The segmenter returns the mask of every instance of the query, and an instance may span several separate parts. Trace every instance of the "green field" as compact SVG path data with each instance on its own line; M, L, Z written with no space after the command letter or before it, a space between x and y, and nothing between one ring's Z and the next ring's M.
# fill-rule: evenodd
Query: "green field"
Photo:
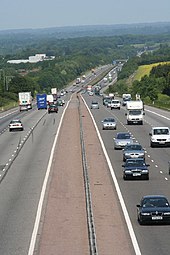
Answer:
M150 72L154 66L156 66L162 64L170 64L170 62L161 62L152 64L148 65L144 65L140 66L139 67L135 74L133 78L133 81L136 80L140 81L143 76L151 74L150 73Z

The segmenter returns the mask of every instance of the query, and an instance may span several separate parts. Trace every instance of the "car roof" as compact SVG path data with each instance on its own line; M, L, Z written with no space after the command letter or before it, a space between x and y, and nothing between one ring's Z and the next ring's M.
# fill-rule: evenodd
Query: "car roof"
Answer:
M168 200L166 196L164 195L146 195L145 197L144 195L142 199L147 198L166 198Z
M152 129L169 129L169 127L165 127L161 126L163 127L152 127Z
M11 120L11 122L21 122L21 120L19 119L15 119Z
M128 144L124 147L132 147L135 146L133 147L137 146L141 146L141 147L143 146L139 143L131 143L133 144Z
M114 120L114 121L116 120L112 117L108 117L108 118L103 119L106 120Z

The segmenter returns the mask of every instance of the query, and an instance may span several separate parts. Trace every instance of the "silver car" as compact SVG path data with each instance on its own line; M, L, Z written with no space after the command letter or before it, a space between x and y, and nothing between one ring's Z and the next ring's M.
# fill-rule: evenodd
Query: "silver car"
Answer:
M92 101L91 105L91 109L99 109L99 103L96 101Z
M124 148L127 144L131 144L133 143L133 139L130 134L131 133L125 132L121 132L117 133L116 137L112 139L114 139L114 149L120 149Z
M145 159L145 151L139 143L135 143L131 144L127 144L123 150L123 161L127 161L125 160L130 159L136 158L134 159L138 158L142 158Z
M108 117L110 118L105 118L102 122L102 126L103 130L110 129L108 130L112 129L110 130L116 130L117 123L114 118L112 118Z

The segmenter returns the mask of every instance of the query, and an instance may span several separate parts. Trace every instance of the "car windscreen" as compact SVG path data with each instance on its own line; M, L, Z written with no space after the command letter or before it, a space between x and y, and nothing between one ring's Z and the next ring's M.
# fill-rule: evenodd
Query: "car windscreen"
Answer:
M145 165L145 162L142 160L127 160L126 162L126 166L129 167L140 167Z
M118 134L117 137L117 139L130 139L130 134Z
M142 146L137 144L138 145L134 144L136 145L133 144L131 145L127 145L124 150L142 150Z

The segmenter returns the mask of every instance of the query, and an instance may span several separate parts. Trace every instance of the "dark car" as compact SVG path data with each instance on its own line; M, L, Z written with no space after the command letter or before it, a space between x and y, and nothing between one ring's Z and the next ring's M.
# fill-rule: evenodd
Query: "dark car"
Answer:
M149 223L149 224L154 223L170 223L170 205L167 198L163 195L147 195L142 198L140 204L137 205L137 217L138 221L141 225Z
M132 144L127 144L123 150L123 161L126 161L126 159L133 158L144 158L145 160L145 151L139 143L134 143Z
M64 104L63 105L63 100L59 99L58 101L57 99L57 105L59 106L63 106Z
M58 108L57 104L50 104L48 108L48 113L54 112L57 113L58 112Z
M146 164L145 160L142 158L137 158L135 159L127 159L125 163L121 166L124 168L123 171L123 176L124 180L129 179L142 179L149 180L149 170L148 168L149 164Z

